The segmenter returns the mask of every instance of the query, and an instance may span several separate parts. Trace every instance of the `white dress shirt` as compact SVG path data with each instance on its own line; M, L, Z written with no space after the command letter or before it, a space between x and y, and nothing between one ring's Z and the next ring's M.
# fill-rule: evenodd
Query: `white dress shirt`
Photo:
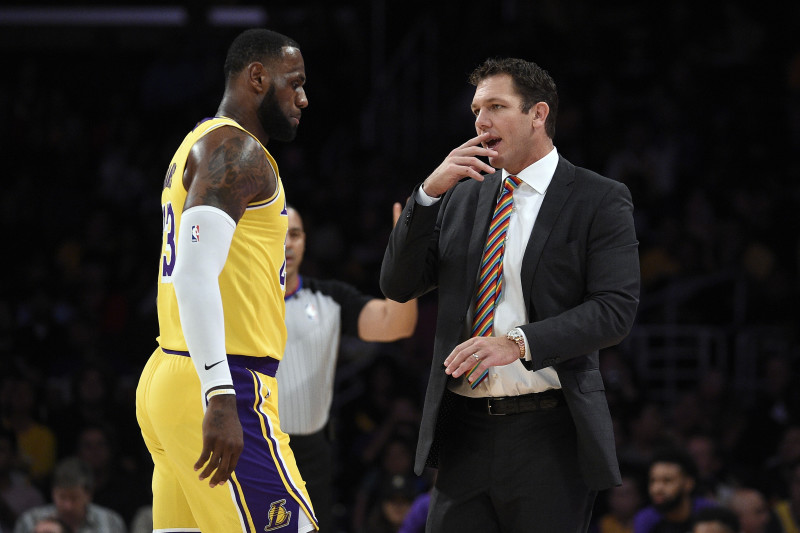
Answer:
M522 290L521 273L523 256L545 195L558 163L558 154L555 146L550 153L516 175L523 181L513 192L513 209L509 222L503 260L503 291L495 307L494 324L494 336L505 336L507 332L515 327L529 323ZM506 366L491 367L485 380L474 391L466 380L466 374L449 385L450 390L459 394L472 397L501 397L516 396L561 387L556 371L551 366L535 372L527 370L521 362L517 361ZM420 186L416 199L421 205L431 205L440 199L428 196ZM466 322L466 327L471 330L472 308ZM525 338L526 354L537 348L531 347ZM501 170L504 179L510 174L505 170Z

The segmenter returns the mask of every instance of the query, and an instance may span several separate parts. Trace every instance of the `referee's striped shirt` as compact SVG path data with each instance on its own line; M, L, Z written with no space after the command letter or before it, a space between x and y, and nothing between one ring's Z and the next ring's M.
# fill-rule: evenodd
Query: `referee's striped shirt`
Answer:
M349 284L338 281L301 277L297 292L286 297L286 312L287 342L285 352L277 373L280 423L282 431L290 435L308 435L320 431L327 423L333 395L334 376L341 334L358 336L358 317L364 306L373 298L362 293Z

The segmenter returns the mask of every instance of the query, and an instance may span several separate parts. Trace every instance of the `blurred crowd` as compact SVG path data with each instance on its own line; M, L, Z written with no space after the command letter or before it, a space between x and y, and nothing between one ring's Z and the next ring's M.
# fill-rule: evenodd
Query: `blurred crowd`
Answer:
M600 357L626 479L622 487L599 495L595 516L599 529L606 513L617 513L623 523L648 504L648 467L655 451L669 444L689 452L697 467L696 493L732 508L737 489L756 490L771 514L783 502L800 521L800 393L798 389L800 265L800 46L791 35L800 20L800 5L750 12L737 2L715 2L707 14L696 14L690 1L657 8L618 4L602 9L585 0L568 9L557 2L508 2L490 15L470 3L445 17L450 2L429 9L437 28L437 69L436 123L427 122L413 159L362 139L359 110L380 72L371 72L367 17L354 8L326 15L324 6L310 7L306 18L278 12L275 27L300 41L307 62L310 105L294 144L272 146L290 200L304 216L308 239L305 274L345 280L378 297L377 276L391 224L390 204L404 199L448 151L471 136L467 72L488 53L520 55L547 67L559 85L562 105L554 144L569 160L626 183L633 193L644 283L637 325L670 324L722 327L734 346L737 333L765 325L781 351L749 352L754 387L740 391L731 379L735 361L689 380L673 397L653 396L630 343L606 350ZM91 502L119 513L128 528L150 501L151 464L134 419L134 393L141 367L156 345L155 284L161 231L159 193L167 162L183 136L199 120L214 113L222 88L221 62L231 32L186 31L168 48L164 36L138 41L124 30L107 47L107 30L91 30L73 42L66 30L45 28L28 35L11 27L1 42L8 62L0 82L0 138L6 171L0 215L5 231L6 281L0 287L0 417L0 532L10 532L18 515L52 500L54 468L68 458L79 457L92 472ZM397 530L418 496L422 506L433 476L411 473L417 428L433 342L434 297L422 297L416 336L387 346L343 338L331 432L337 447L337 518L341 531L378 533ZM478 38L464 44L459 60L449 57L465 26L480 18L504 33L484 48ZM737 292L724 285L665 301L669 289L722 273L737 281ZM402 41L403 29L391 25L381 51L390 59ZM381 125L388 130L404 125L399 117ZM336 61L321 59L327 47L335 50Z

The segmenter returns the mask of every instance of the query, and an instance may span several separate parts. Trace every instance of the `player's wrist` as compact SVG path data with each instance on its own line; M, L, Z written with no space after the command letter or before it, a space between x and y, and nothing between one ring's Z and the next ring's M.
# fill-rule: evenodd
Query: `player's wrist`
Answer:
M231 385L221 385L219 386L213 387L206 391L205 394L207 404L212 398L220 396L235 396L235 388Z

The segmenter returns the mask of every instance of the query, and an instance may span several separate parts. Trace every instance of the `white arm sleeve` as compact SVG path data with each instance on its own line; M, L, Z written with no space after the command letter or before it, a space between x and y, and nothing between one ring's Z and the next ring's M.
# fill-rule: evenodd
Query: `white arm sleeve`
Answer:
M172 278L177 300L181 325L190 355L199 376L204 398L210 389L221 386L232 389L232 381L225 348L223 307L218 278L225 264L236 225L230 215L215 207L202 205L193 207L182 213L177 244L176 263Z

